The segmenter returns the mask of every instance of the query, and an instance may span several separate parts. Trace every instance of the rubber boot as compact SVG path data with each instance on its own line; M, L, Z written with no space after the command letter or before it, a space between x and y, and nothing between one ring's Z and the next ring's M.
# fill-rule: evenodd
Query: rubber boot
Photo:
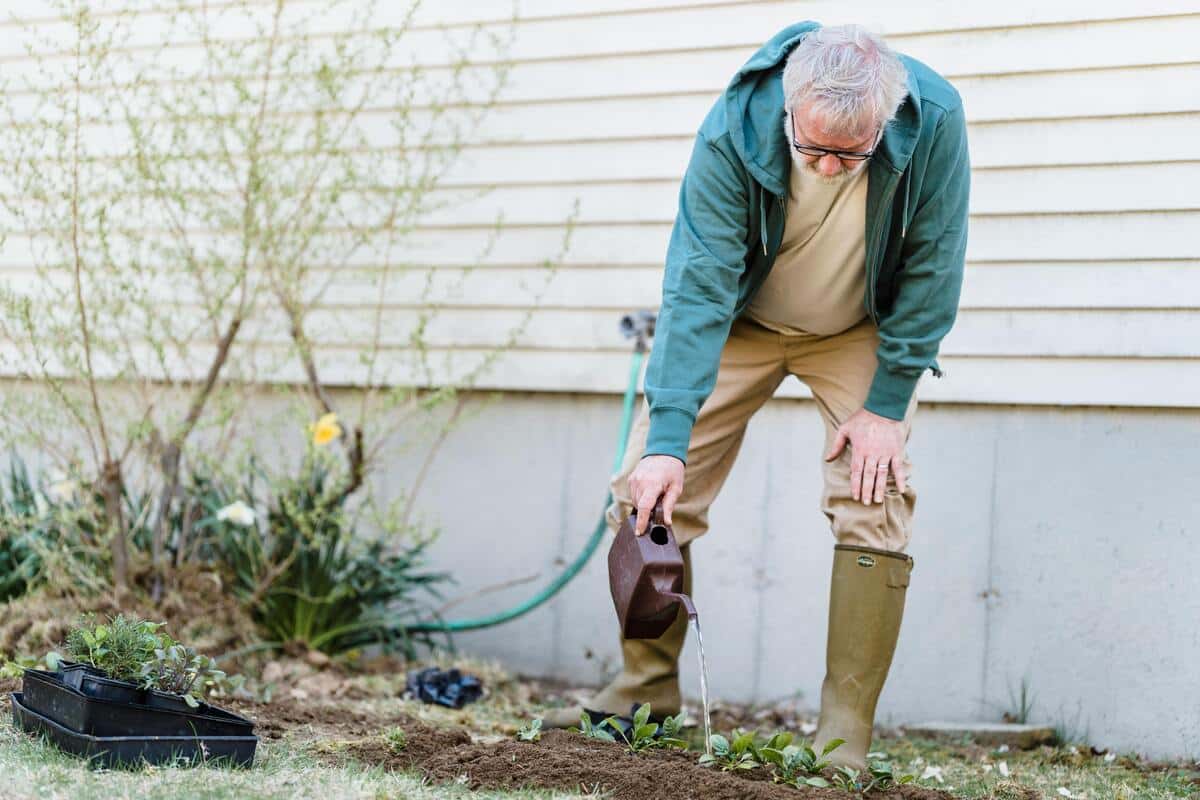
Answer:
M543 717L543 726L561 728L578 726L583 709L629 717L632 707L649 702L654 719L677 714L681 706L678 660L686 638L688 623L687 615L681 606L674 622L659 639L620 639L623 662L622 671L608 684L581 704L547 711ZM683 594L692 595L690 547L684 544L680 549L684 561Z
M820 716L813 747L818 754L829 740L838 738L846 741L827 757L835 764L864 770L871 742L876 704L889 670L898 638L913 559L904 553L860 546L836 545L832 571L827 648L827 671L822 687Z

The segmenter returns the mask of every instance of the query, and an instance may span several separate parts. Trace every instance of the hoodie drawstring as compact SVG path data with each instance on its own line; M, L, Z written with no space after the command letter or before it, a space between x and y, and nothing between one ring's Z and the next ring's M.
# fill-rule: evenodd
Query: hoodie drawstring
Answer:
M764 256L768 255L767 238L765 189L760 184L760 237L763 246Z
M909 216L909 198L910 182L909 173L906 171L903 178L905 184L904 201L902 217L902 225L901 240L903 240L906 234L907 224Z

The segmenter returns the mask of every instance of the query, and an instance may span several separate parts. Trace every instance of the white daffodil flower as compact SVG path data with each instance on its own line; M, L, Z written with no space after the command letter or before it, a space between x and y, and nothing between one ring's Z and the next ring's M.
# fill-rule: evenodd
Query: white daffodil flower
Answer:
M251 526L255 523L256 517L254 509L241 500L239 500L220 509L217 514L218 521L228 521L241 526L247 527Z
M924 780L933 779L940 783L944 783L943 772L944 767L929 765L927 765L919 779Z
M60 470L52 470L48 476L48 485L46 491L47 498L52 502L57 503L69 502L74 499L78 488L77 482L71 479L70 476Z

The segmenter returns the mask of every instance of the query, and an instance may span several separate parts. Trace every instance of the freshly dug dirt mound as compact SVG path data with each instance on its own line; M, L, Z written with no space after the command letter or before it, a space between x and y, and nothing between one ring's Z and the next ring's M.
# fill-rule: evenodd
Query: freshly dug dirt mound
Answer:
M269 703L261 703L249 700L232 699L219 702L225 708L254 721L256 734L269 739L281 739L286 734L308 738L322 736L359 737L376 735L382 730L392 726L406 727L415 720L403 713L379 712L326 703L285 699L276 699Z
M562 790L606 790L614 800L646 800L664 797L702 800L846 800L848 794L839 790L810 788L802 789L771 783L766 770L726 772L697 765L697 754L674 751L651 751L635 756L619 746L560 730L548 731L537 744L510 740L474 745L465 731L439 731L414 720L400 726L405 730L407 743L399 750L381 738L350 744L346 751L355 760L392 769L416 769L435 782L457 781L463 776L470 789L509 789L532 787ZM943 800L952 797L944 792L907 785L873 797L901 800Z

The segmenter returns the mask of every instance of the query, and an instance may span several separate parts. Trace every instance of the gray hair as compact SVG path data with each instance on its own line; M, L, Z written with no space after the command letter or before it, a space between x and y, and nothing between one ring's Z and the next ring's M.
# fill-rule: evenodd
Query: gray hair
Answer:
M858 135L883 125L892 119L907 94L907 70L888 45L860 25L846 25L820 28L809 33L794 47L787 60L783 75L784 107L790 112L802 103L812 101L825 118L825 133L833 135Z

